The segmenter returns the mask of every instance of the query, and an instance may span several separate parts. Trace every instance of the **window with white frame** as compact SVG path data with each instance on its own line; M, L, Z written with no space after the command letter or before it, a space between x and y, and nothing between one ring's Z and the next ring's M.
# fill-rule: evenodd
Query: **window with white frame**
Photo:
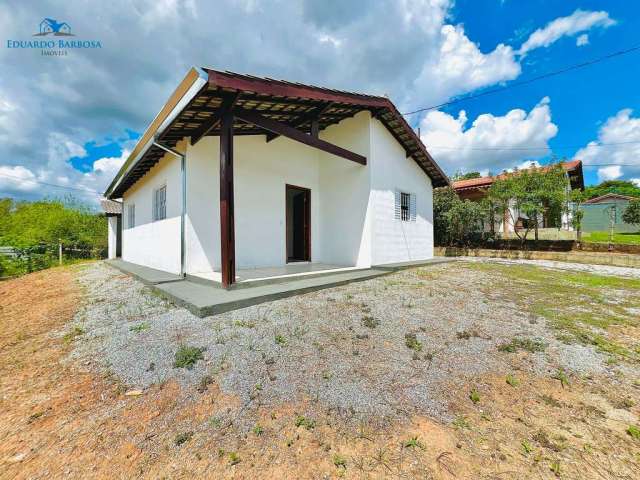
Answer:
M155 221L162 220L166 218L166 185L154 190L153 205L153 220Z
M127 224L128 228L134 228L135 226L135 204L129 204L127 207Z
M396 219L405 222L414 222L416 219L416 198L415 194L399 191L395 191L395 215Z

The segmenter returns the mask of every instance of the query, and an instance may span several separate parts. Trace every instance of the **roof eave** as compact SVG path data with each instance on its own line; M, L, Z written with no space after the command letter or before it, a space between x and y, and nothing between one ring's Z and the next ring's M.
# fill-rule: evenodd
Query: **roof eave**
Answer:
M104 196L109 199L118 198L112 196L116 188L144 155L153 143L155 137L163 132L179 114L187 103L207 84L208 76L206 72L197 67L192 67L184 78L169 98L137 143L131 153L110 184L105 192Z

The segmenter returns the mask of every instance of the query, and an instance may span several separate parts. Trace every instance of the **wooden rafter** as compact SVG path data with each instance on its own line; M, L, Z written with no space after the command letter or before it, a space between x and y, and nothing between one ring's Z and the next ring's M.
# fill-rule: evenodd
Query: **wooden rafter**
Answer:
M191 135L191 144L195 145L205 136L219 124L224 114L230 111L236 103L240 96L240 93L235 93L224 97L222 102L217 111L206 120L202 124L195 133Z
M268 131L281 135L304 144L363 165L367 163L366 157L328 142L312 136L290 126L259 114L253 111L240 108L235 108L233 111L234 115L240 119L253 124Z
M318 123L318 119L326 112L334 106L334 102L329 102L301 115L291 126L295 128L298 128L308 122L316 122L316 126ZM271 132L267 134L267 142L275 139L281 135L275 134ZM318 136L316 131L316 137ZM313 134L313 130L311 133Z

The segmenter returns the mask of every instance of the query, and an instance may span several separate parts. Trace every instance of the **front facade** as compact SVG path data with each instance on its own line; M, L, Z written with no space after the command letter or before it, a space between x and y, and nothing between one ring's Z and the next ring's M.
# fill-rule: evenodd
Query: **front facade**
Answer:
M242 118L230 140L223 132L205 135L176 136L173 144L161 150L154 162L125 187L117 188L118 176L108 192L112 199L121 196L123 209L122 260L164 271L200 277L228 285L236 280L236 271L284 266L304 262L327 265L337 268L363 268L378 264L428 259L433 256L432 194L434 185L446 185L447 179L438 168L432 176L407 150L400 137L380 115L380 108L352 108L341 118L335 114L324 124L311 124L304 137L269 120L283 119L283 115L266 115L269 111L259 108L260 119L247 112L248 101L236 111L267 129L238 135L246 121ZM288 105L294 98L280 95L270 105ZM225 282L224 273L232 254L233 277ZM232 156L231 181L225 160ZM324 113L340 112L332 100L333 109L324 107ZM300 124L302 120L291 115L293 121L284 125ZM335 100L352 98L337 95ZM246 93L251 99L256 92Z

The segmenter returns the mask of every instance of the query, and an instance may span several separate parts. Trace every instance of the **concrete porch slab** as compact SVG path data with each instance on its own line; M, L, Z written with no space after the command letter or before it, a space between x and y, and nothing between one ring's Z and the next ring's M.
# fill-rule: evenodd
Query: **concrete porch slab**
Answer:
M126 274L130 274L142 282L147 285L155 285L170 282L181 281L182 277L179 275L147 267L117 259L107 259L105 262Z
M337 273L320 277L309 278L299 277L289 282L257 286L253 287L227 290L197 282L187 280L159 284L153 287L157 292L189 310L197 316L203 317L250 306L291 296L373 278L390 273L390 271L371 269Z
M125 273L132 275L153 288L158 293L200 317L208 316L296 295L370 279L404 269L458 261L454 258L436 257L428 260L403 262L381 265L366 269L345 268L327 272L307 267L307 274L284 277L276 277L247 282L247 287L241 288L223 289L218 285L201 278L193 279L188 276L185 280L178 275L134 264L117 259L105 261L110 265ZM301 265L299 270L304 270Z

